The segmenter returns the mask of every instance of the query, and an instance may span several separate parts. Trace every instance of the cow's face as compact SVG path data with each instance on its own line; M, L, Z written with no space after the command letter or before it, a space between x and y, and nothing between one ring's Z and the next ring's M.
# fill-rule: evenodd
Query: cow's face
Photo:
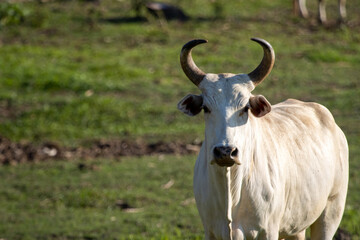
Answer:
M211 163L216 163L220 166L231 166L235 164L240 164L239 155L239 146L243 146L245 136L241 136L241 131L248 125L249 113L259 118L265 115L272 109L269 103L262 95L254 96L250 93L257 85L261 83L270 72L273 66L275 57L274 52L270 44L263 39L253 39L263 47L264 53L263 59L257 68L249 74L206 74L196 66L191 56L191 52L192 48L207 41L198 39L189 42L183 46L180 57L181 66L187 76L201 91L202 95L188 95L181 100L178 105L178 109L191 116L197 115L203 109L205 117L205 139L208 159L210 159Z
M207 74L198 87L203 93L200 95L188 95L181 100L178 105L178 109L191 116L197 115L202 110L204 111L205 125L205 134L206 144L209 145L207 154L210 158L211 163L216 163L220 166L231 166L235 164L240 164L238 148L239 149L242 144L243 137L241 133L242 129L247 122L250 114L260 118L270 112L271 107L267 100L262 96L252 96L250 92L254 89L254 85L247 75L221 74Z

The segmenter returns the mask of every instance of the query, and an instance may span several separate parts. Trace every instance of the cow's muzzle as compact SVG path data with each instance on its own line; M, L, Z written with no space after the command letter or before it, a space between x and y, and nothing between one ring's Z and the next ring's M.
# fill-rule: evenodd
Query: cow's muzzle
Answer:
M210 163L215 163L222 167L230 167L234 165L235 164L240 165L240 162L238 156L238 150L236 147L228 146L216 146L215 148L214 146L213 152L214 160Z

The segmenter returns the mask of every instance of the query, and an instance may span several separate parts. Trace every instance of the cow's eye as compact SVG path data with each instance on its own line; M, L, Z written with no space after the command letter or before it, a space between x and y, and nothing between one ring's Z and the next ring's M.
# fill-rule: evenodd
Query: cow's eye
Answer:
M204 112L206 113L210 113L211 112L208 107L204 105L203 108Z

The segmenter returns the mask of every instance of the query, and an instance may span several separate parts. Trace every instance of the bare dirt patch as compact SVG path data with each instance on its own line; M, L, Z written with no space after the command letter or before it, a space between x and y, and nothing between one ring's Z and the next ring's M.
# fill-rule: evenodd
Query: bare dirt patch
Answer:
M39 145L35 145L25 142L21 142L17 143L0 136L0 163L13 165L25 162L32 162L61 159L65 159L69 160L78 158L83 159L106 158L120 158L124 156L139 156L159 154L176 154L181 155L186 154L197 153L200 148L200 143L191 143L176 142L164 143L166 142L148 143L140 140L136 141L118 140L99 140L88 143L86 147L65 147L52 143L44 143Z

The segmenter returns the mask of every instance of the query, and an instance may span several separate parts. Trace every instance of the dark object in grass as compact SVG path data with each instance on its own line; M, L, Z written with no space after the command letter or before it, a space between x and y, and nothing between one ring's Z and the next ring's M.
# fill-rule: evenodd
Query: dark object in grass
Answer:
M123 211L125 212L132 213L136 213L141 211L143 209L139 208L135 208L130 205L130 204L123 200L117 200L115 204L118 207Z
M132 208L126 201L122 200L117 200L115 205L121 209L123 210L126 209Z
M149 13L158 18L164 18L167 20L173 20L186 21L190 18L178 7L170 4L165 3L151 2L146 4L146 8L149 12Z

